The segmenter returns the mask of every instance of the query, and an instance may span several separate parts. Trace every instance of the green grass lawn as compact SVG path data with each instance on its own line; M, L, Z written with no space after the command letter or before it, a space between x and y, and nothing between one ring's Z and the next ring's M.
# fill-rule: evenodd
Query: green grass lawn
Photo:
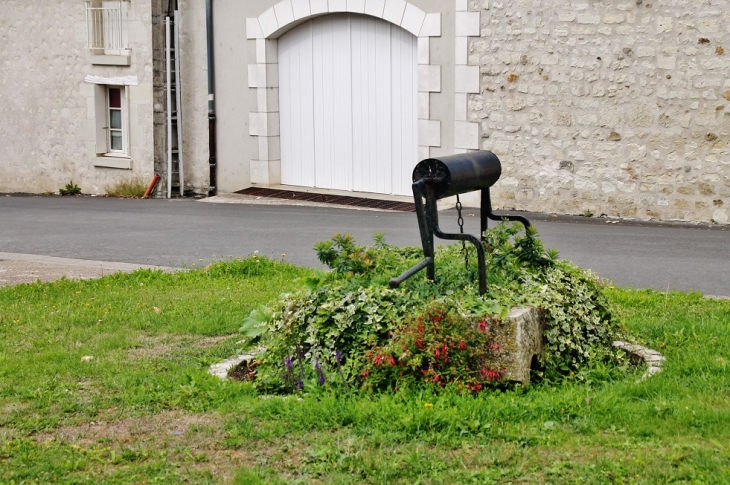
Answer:
M663 293L645 290L608 289L620 318L642 343L665 354L664 372L640 382L641 369L618 381L592 385L576 383L470 395L415 393L337 396L325 391L300 398L259 396L250 384L222 381L207 374L209 365L237 353L240 337L235 332L252 309L298 287L297 279L310 271L285 264L253 259L218 264L208 269L171 274L143 271L88 281L62 281L0 289L0 483L312 483L730 483L730 301L704 299L701 294Z

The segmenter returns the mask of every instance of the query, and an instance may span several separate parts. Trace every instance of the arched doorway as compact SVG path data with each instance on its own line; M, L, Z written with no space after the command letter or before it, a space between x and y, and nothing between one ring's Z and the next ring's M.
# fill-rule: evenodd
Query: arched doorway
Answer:
M281 178L281 184L388 194L410 195L411 172L418 159L418 93L417 38L402 28L379 18L353 14L331 14L309 20L281 36L278 41Z

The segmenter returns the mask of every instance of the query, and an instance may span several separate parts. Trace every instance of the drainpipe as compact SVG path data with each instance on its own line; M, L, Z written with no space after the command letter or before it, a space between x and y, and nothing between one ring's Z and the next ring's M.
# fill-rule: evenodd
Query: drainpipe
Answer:
M209 196L215 196L217 191L216 133L215 99L214 96L214 69L213 36L212 11L212 0L206 0L206 21L207 43L208 90L208 109L209 131L209 159L210 179Z

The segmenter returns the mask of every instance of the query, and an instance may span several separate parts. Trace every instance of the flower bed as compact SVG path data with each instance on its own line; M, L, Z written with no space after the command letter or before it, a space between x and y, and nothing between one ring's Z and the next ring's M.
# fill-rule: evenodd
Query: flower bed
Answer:
M256 384L268 392L294 392L310 386L326 385L375 391L415 385L446 386L473 393L504 384L506 375L495 357L503 348L497 330L515 306L533 306L544 312L544 350L534 364L533 375L539 379L587 379L597 366L611 373L626 362L621 352L612 346L613 341L627 338L610 311L599 280L592 274L558 258L556 251L545 251L533 228L520 237L520 224L502 224L487 232L485 245L488 274L488 292L479 296L473 266L475 255L471 253L472 268L464 269L464 249L458 245L438 249L436 256L436 281L430 282L422 273L395 290L387 286L388 279L411 266L423 256L419 248L388 246L380 235L371 247L358 246L349 235L335 235L332 240L316 244L318 258L332 269L305 281L306 290L283 296L278 309L259 308L240 329L252 342L260 340L267 350L257 361Z

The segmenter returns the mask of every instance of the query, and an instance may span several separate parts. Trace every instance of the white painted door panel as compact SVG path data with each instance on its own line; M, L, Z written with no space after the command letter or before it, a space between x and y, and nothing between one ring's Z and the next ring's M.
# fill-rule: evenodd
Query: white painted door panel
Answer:
M410 194L411 171L417 160L417 51L416 38L405 30L379 19L349 14L337 14L312 19L279 38L279 49L282 183L287 184L390 194Z
M286 133L286 136L280 136L281 158L281 180L283 184L307 186L314 186L315 180L314 116L313 79L307 72L312 63L311 32L311 24L305 24L290 32L291 42L279 43L280 106L286 106L287 116L280 116L280 133Z

